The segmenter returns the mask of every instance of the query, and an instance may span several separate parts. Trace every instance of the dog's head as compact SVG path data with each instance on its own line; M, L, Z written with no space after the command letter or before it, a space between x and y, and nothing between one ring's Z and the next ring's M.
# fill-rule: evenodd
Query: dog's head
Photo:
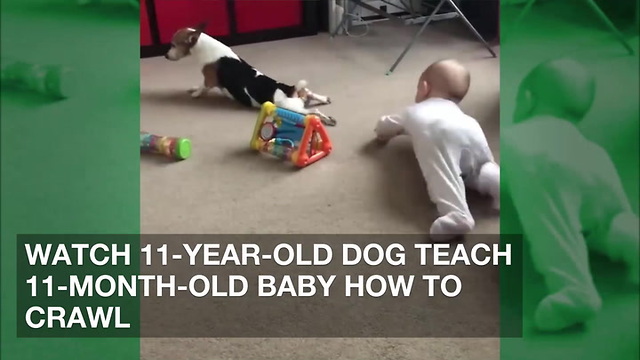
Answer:
M204 31L207 25L206 23L202 23L192 28L183 28L178 30L173 36L171 42L171 47L165 55L165 58L172 61L177 61L191 54L191 51L197 43L200 36Z

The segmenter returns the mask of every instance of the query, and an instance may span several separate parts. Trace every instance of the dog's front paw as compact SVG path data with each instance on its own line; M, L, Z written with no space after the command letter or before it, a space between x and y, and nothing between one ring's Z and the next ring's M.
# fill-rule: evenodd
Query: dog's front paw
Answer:
M331 104L332 102L330 97L326 97L325 102L327 104Z
M190 92L192 98L198 98L202 96L202 94L206 91L202 88L196 88L191 91Z

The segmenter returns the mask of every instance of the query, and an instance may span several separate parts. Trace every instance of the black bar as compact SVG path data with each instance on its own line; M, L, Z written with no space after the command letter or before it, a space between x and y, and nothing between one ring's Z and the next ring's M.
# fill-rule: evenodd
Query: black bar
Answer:
M302 26L310 30L318 31L319 27L319 22L318 13L320 12L320 8L321 2L318 0L302 0L302 7L301 12Z
M140 0L146 2L147 16L148 16L149 24L152 40L154 45L161 44L161 40L157 18L155 6L155 2L152 0Z
M235 35L238 34L237 24L237 20L235 4L235 0L227 0L227 14L229 26L229 30L231 35ZM238 0L241 1L243 0Z

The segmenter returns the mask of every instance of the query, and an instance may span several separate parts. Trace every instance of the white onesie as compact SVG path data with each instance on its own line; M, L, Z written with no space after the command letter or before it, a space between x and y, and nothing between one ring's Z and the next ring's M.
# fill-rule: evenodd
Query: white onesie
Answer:
M435 240L445 241L456 235L464 234L472 230L475 224L466 200L465 185L493 198L495 207L499 208L500 194L499 190L500 168L495 162L482 129L477 121L463 112L455 102L440 98L432 98L407 107L402 115L382 116L375 129L378 138L389 139L397 135L406 134L411 137L415 154L427 185L428 192L432 202L436 204L440 216L432 225L430 231Z
M638 284L638 217L633 212L613 164L608 155L601 147L585 138L575 126L567 121L551 117L538 117L513 125L501 132L503 160L510 164L505 170L504 179L509 195L517 211L530 251L534 267L543 275L549 294L539 304L535 314L535 324L540 330L556 331L585 321L592 317L601 307L601 299L594 285L589 266L588 248L600 252L614 260L619 260L628 264L631 281Z

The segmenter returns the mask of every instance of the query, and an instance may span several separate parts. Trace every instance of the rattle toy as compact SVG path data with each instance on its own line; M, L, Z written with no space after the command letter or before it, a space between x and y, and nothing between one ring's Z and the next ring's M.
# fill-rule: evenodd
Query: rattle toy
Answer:
M30 91L54 98L61 99L69 97L75 89L75 85L78 83L73 76L74 73L67 68L61 66L33 64L25 62L2 58L0 70L0 77L3 86Z
M332 150L332 145L325 129L319 117L313 114L305 115L275 106L273 103L267 102L262 105L260 113L256 123L250 145L252 149L289 161L299 168L305 167L327 156Z
M174 160L183 160L188 158L191 153L191 143L189 139L176 137L159 136L140 131L140 148L141 152L162 155Z

